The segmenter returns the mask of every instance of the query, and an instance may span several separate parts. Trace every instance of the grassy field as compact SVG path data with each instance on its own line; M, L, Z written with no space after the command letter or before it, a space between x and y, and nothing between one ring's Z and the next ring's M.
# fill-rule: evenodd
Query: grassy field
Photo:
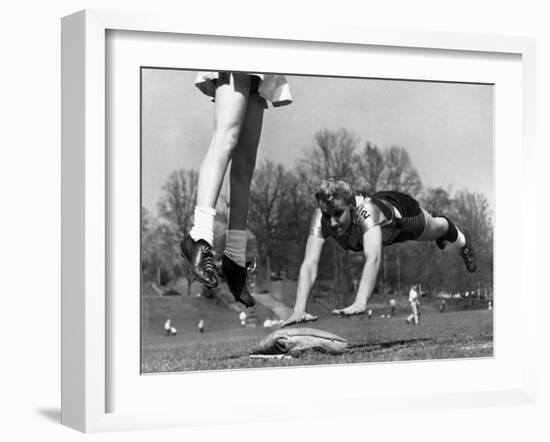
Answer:
M347 339L349 344L347 351L338 357L312 352L296 358L281 360L261 360L249 358L248 353L259 341L275 329L259 327L253 328L239 327L235 318L221 325L215 323L201 335L196 329L194 319L192 326L182 327L177 336L167 337L162 335L161 327L146 328L142 336L142 373L206 370L327 364L457 358L468 357L489 357L493 355L493 311L481 310L456 310L443 313L428 308L422 313L420 326L412 326L405 323L405 311L389 319L382 319L378 315L369 320L366 316L346 318L324 314L319 321L306 325L337 334ZM188 307L178 316L183 323L185 314L195 317ZM203 314L210 314L214 322L215 311L208 309ZM182 300L171 300L173 304ZM157 311L154 316L162 314ZM196 299L197 304L203 301Z

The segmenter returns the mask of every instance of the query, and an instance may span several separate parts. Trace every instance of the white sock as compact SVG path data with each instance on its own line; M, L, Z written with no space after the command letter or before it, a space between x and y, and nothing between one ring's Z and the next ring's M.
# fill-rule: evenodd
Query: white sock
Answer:
M457 228L457 234L458 232L457 240L451 244L458 249L460 249L464 246L466 242L464 234Z
M214 238L214 220L216 212L215 208L196 206L194 212L194 224L189 234L193 240L197 241L201 239L207 242L212 246Z
M226 230L226 246L224 254L233 261L240 266L245 267L246 265L246 256L247 234L246 230Z

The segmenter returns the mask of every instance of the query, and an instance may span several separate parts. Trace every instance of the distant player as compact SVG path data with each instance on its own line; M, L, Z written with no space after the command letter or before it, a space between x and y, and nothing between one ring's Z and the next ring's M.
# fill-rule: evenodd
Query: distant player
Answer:
M392 191L380 192L370 195L354 192L348 183L336 178L330 178L323 181L316 190L315 195L318 205L312 219L303 262L301 266L294 311L282 326L296 323L316 320L316 317L306 312L306 305L311 290L317 276L318 265L325 239L332 238L344 249L364 253L365 263L354 303L344 308L333 310L332 314L350 315L361 314L366 311L367 302L374 289L380 268L383 246L406 241L434 241L441 250L449 243L458 251L464 262L468 272L474 272L476 268L476 256L468 232L458 229L450 219L442 215L429 213L421 207L417 201L407 194Z
M164 324L164 327L166 336L170 336L171 334L171 320L169 319L167 319Z
M472 308L474 300L475 293L474 290L471 290L470 293L470 295L468 299L468 307L469 309Z
M446 307L446 303L445 299L441 299L440 304L440 308L439 306L440 313L444 313Z
M468 309L470 306L470 292L468 291L466 291L464 295L464 297L466 301L463 307L464 309Z
M394 316L396 309L396 303L395 299L391 298L389 302L390 308L390 314L387 316L391 317Z
M246 321L247 317L246 312L242 311L239 314L239 319L242 327L243 325L243 328L246 324Z
M409 292L409 302L411 310L411 314L407 317L406 321L408 324L412 323L415 325L419 325L419 311L418 307L419 303L419 290L417 285L413 285Z
M204 332L204 321L205 320L201 319L200 320L197 327L198 327L199 332L202 333Z

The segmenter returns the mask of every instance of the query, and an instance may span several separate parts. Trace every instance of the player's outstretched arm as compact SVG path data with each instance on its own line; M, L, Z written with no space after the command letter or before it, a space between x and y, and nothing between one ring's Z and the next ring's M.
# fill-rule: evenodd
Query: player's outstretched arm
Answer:
M289 318L283 322L282 327L302 322L314 321L318 319L316 316L308 314L306 311L307 302L312 288L316 279L319 261L323 245L325 240L317 236L309 235L306 245L305 257L300 269L295 306L293 312Z
M345 308L333 310L333 314L351 315L365 313L367 302L374 289L379 271L382 254L382 234L380 226L376 226L366 231L363 235L363 242L364 254L366 259L363 270L359 286L355 300L351 305Z

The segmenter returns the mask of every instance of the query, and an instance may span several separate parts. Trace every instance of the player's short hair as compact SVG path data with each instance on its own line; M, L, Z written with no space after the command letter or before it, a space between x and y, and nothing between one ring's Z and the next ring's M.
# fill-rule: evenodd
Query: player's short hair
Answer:
M341 200L349 204L353 199L354 193L349 183L337 177L330 177L320 182L315 191L315 197L318 202L322 201L326 203L329 203L334 200Z

